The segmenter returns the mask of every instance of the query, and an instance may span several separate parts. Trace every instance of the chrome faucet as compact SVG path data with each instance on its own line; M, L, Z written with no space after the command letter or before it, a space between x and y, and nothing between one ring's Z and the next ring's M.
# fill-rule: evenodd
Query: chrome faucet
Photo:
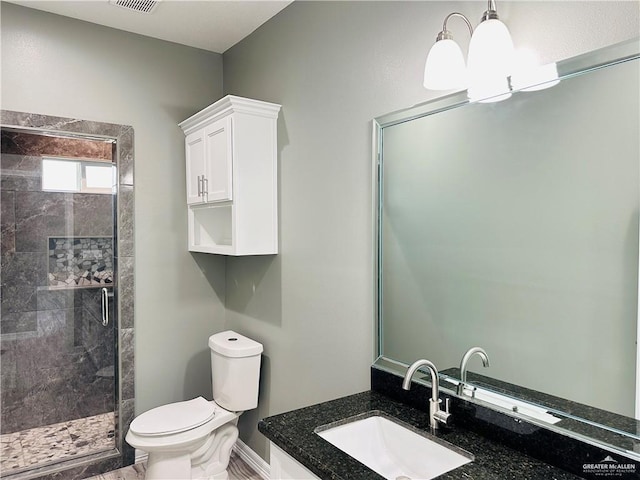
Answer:
M430 373L432 382L432 394L429 403L429 412L430 426L432 430L437 430L439 423L448 424L451 416L449 412L449 399L446 400L446 404L445 411L440 410L439 387L439 379L438 372L434 364L428 360L421 359L413 363L408 369L405 375L402 386L403 390L409 390L411 386L411 380L416 371L422 366L426 366Z
M478 354L481 358L484 367L489 367L490 364L488 355L484 349L480 347L472 347L466 352L462 358L460 365L460 383L458 384L457 391L458 395L464 395L464 389L467 383L467 365L470 359L474 354ZM474 396L475 388L474 388L471 396Z

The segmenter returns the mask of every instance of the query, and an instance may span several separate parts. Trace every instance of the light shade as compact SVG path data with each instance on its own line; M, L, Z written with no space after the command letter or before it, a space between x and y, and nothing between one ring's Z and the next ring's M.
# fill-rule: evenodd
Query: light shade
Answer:
M510 98L512 94L510 90L509 82L506 77L495 77L497 78L488 79L483 82L477 82L473 85L470 85L467 90L467 97L472 101L477 101L481 103L491 103L501 101Z
M511 75L511 85L513 89L529 92L549 88L556 85L560 82L556 62L540 66L535 66L519 70Z
M511 74L514 54L513 43L508 29L504 23L497 19L489 19L480 23L474 32L469 46L468 65L468 74L469 80L468 95L470 99L476 100L485 98L489 101L497 101L510 97L507 77ZM492 97L492 100L486 97Z
M461 49L455 41L448 39L438 40L431 48L427 57L424 74L424 87L431 90L441 90L464 89L467 85L465 62Z

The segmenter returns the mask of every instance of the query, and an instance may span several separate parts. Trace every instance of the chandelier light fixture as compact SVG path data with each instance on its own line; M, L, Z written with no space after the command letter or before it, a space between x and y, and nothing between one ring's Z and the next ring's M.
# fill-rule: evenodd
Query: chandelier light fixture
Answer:
M554 64L528 69L524 72L513 73L515 56L513 43L508 28L499 18L494 0L488 0L488 6L475 30L466 16L457 12L447 15L443 23L443 29L437 36L436 41L430 50L425 64L424 79L424 87L431 90L458 90L466 88L469 99L484 102L494 102L510 98L512 89L526 89L532 80L536 85L526 90L542 89L557 83L558 75ZM447 22L453 17L459 17L466 23L471 37L466 65L460 47L453 39L451 32L447 30ZM555 83L546 83L554 79Z

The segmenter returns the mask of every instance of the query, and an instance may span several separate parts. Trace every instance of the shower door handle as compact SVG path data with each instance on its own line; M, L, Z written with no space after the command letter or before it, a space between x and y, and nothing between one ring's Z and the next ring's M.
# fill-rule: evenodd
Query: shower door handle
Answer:
M101 288L101 296L102 318L102 324L106 327L109 323L109 299L114 296L114 292L109 292L107 288Z

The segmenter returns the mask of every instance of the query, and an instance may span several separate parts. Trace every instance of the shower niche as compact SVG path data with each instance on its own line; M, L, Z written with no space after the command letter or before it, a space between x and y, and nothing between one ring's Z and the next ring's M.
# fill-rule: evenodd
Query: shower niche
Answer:
M92 287L96 288L108 286L113 284L113 237L48 237L48 282L49 286L71 288L76 287L87 288Z

